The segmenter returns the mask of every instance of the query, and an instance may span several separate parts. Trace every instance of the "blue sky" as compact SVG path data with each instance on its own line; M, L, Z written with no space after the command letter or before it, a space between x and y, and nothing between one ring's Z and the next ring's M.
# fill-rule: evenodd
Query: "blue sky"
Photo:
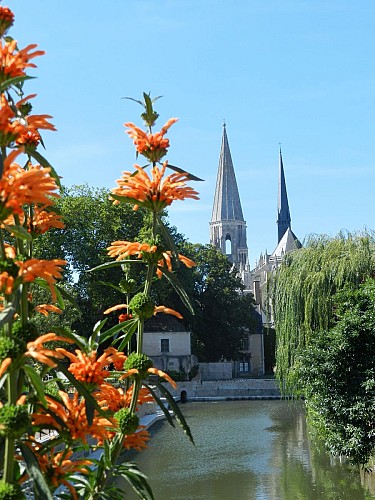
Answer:
M123 122L139 122L140 107L122 97L140 98L143 91L164 97L157 102L160 128L170 116L178 116L180 121L170 129L170 161L206 180L196 184L201 200L173 204L170 210L171 221L190 241L207 243L220 149L223 119L225 121L247 229L250 263L254 263L262 251L272 251L277 244L276 211L279 142L282 148L293 230L301 240L313 233L335 234L341 230L374 229L375 143L374 137L375 105L375 3L371 0L212 0L110 0L103 2L92 0L35 0L31 2L11 0L3 3L15 12L15 24L10 33L22 46L36 42L47 54L35 60L38 68L30 73L38 78L26 85L26 91L39 94L34 101L34 113L50 113L59 132L45 132L46 156L62 177L65 185L88 183L94 186L112 188L123 170L128 170L135 161L133 145L124 132Z

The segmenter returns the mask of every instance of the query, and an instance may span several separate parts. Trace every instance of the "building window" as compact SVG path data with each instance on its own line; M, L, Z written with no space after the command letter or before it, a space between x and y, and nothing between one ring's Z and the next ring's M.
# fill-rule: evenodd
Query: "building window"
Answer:
M240 372L249 372L249 362L240 362Z
M247 336L241 339L241 350L247 350L245 351L249 350L249 337Z
M161 352L167 353L165 352L170 352L169 339L161 339Z

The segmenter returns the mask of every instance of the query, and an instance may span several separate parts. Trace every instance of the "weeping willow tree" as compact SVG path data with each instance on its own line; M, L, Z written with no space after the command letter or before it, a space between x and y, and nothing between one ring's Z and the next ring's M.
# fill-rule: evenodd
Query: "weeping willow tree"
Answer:
M335 311L333 305L333 296L348 284L358 285L374 273L375 265L375 241L373 233L363 232L364 233L347 234L341 233L334 238L326 236L311 236L303 248L288 254L272 280L271 291L277 339L276 356L276 374L285 392L298 394L301 388L299 381L301 374L301 357L315 332L329 330L335 322Z

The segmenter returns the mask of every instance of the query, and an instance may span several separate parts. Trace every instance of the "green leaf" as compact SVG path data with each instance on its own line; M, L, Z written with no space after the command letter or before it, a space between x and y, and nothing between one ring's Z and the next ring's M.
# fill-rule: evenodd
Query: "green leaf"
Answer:
M73 340L80 350L85 351L87 350L87 339L84 337L78 335L63 327L57 326L50 327L54 332L55 333Z
M172 395L161 382L157 381L155 384L163 395L164 395L174 413L176 419L193 444L195 445L194 440L189 427L180 409L174 399Z
M24 364L22 368L23 368L23 370L27 375L31 384L35 389L38 396L40 400L45 407L47 407L47 402L45 398L45 396L44 385L41 378L39 374L35 372L34 368L30 365Z
M37 460L31 449L28 446L21 442L19 442L18 445L24 458L29 476L33 479L34 483L34 488L35 498L41 500L53 500L53 496L43 475L41 471Z
M167 228L163 223L159 214L156 214L156 221L159 227L163 237L169 250L170 250L174 259L176 260L177 264L179 264L178 253L176 246Z
M102 264L91 269L85 272L91 272L106 269L113 267L120 266L124 264L133 263L143 263L143 261L139 259L130 260L126 260L109 262Z
M107 340L112 337L118 332L122 330L128 330L127 326L132 326L131 323L135 322L135 326L137 324L138 320L138 319L133 318L131 319L126 321L118 324L112 327L108 330L106 332L102 332L100 336L100 341L101 343Z
M115 340L117 341L122 339L122 342L119 344L118 349L119 351L123 351L128 343L130 342L131 338L136 331L137 329L137 321L135 321L133 325L130 326L126 334L118 339Z
M16 311L15 307L11 304L8 304L0 313L0 326L8 322L13 318L14 314Z
M192 315L195 315L195 312L191 303L190 299L188 295L184 289L181 283L178 279L175 274L174 274L169 271L165 267L157 266L160 271L162 272L173 287L179 296L184 305L186 306Z
M164 414L169 424L173 427L175 427L172 416L171 415L168 408L165 407L162 401L157 395L155 391L149 385L144 382L143 381L143 385L147 387L148 390Z
M36 77L31 77L26 75L24 76L19 76L11 78L0 84L0 93L2 93L10 87L10 86L20 84L18 83L22 83L27 80L35 78Z
M37 151L30 147L25 146L25 152L32 157L37 161L44 167L49 168L51 169L50 173L51 177L53 177L58 187L61 189L62 187L61 183L60 178L55 170L49 162Z
M118 286L112 283L103 281L97 281L96 283L112 288L117 291L121 293L123 293L122 289Z
M5 225L4 223L4 227L9 233L13 234L16 238L21 239L27 241L32 241L32 237L30 233L24 228L22 226L14 225Z
M137 493L139 497L143 500L154 500L154 497L151 488L148 483L145 475L137 468L136 464L130 463L124 463L117 467L116 468L115 473L128 481L132 487Z
M194 181L201 181L203 182L204 180L189 173L187 171L180 168L176 166L172 165L168 163L167 167L174 171L178 173L185 174L188 179Z
M59 285L55 285L55 289L57 293L58 304L59 303L60 305L60 301L59 296L60 295L66 300L72 304L77 310L81 310L74 296L69 292ZM60 308L65 309L65 305Z
M130 203L142 206L144 205L144 202L140 201L137 199L126 196L117 195L111 192L110 197L118 201L125 203ZM136 172L133 174L136 175Z

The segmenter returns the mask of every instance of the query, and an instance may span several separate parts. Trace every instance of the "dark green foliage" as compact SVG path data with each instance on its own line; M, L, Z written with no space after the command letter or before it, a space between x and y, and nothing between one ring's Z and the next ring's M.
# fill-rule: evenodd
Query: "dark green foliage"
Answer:
M273 285L273 294L277 342L276 373L285 392L305 396L309 420L313 425L318 437L322 438L330 452L337 455L346 455L353 463L365 465L374 450L375 442L374 424L375 418L375 359L373 355L375 344L375 288L373 279L375 248L373 235L368 234L340 235L335 238L321 237L310 238L306 247L288 255L276 274Z
M25 496L22 492L20 486L17 484L11 484L1 480L0 483L0 500L20 500L24 498L25 498Z
M30 424L30 418L27 405L12 405L8 404L0 407L0 436L10 436L17 438L21 436L25 431Z
M125 277L120 266L110 268L93 273L86 272L110 260L107 255L107 247L113 242L119 240L134 241L143 226L144 212L141 208L136 213L126 204L115 205L109 198L110 192L105 189L94 189L84 185L64 189L61 197L57 202L64 219L65 229L50 230L35 241L35 253L37 258L63 258L69 262L64 274L63 286L75 297L79 307L79 311L67 302L63 315L58 318L51 316L37 320L43 324L43 329L48 329L48 325L55 324L72 328L84 336L89 337L97 321L101 320L103 311L109 307L123 302L123 294L114 288L107 286L103 283L117 284ZM140 266L130 278L141 279ZM115 318L110 318L108 322L117 322ZM44 293L43 290L32 293Z
M375 279L369 279L357 288L347 287L335 296L335 310L337 321L335 327L327 331L317 332L311 340L310 345L300 359L301 365L300 374L310 420L323 438L330 452L337 455L346 455L355 463L366 464L375 448L375 358L374 354L375 344Z
M236 271L225 255L211 245L197 245L186 245L183 253L193 260L197 265L192 271L185 287L192 301L195 312L195 316L184 314L192 331L192 345L193 353L198 356L201 361L213 362L223 359L236 359L241 348L241 344L245 331L255 332L256 322L253 315L254 301L251 294L245 294L242 282Z

